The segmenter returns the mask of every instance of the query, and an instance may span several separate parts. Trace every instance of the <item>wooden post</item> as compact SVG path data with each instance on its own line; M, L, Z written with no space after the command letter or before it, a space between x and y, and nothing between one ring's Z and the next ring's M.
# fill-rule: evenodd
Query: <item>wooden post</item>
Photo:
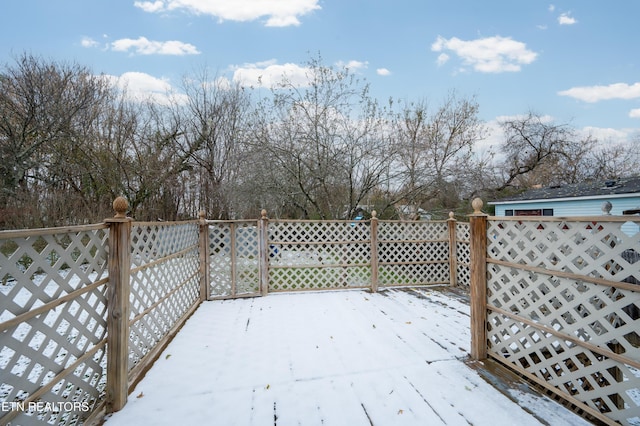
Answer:
M370 228L370 232L371 256L371 291L374 293L378 291L378 273L379 269L378 260L378 223L377 212L374 210L372 213Z
M487 244L487 215L481 212L483 204L481 199L477 198L471 203L474 211L470 218L470 232L471 236L470 247L470 306L471 322L470 326L471 330L471 357L476 360L481 360L487 357L486 311L487 309L486 293L487 279L486 264Z
M107 413L118 411L123 408L127 401L128 391L128 359L129 325L130 263L131 219L126 217L128 202L122 197L117 197L112 204L117 215L104 221L109 225L109 250L108 261L109 279L107 295L108 312L107 317L107 382L106 387Z
M269 279L269 253L268 228L268 222L267 211L263 209L261 212L261 218L258 223L259 227L259 257L260 283L261 295L265 297L268 293Z
M457 222L454 216L454 212L450 212L448 221L449 251L449 261L450 283L451 288L457 286L457 249L456 232Z
M206 221L206 213L200 210L199 215L200 255L200 296L201 302L207 300L209 295L209 266L210 262L209 249L209 226Z

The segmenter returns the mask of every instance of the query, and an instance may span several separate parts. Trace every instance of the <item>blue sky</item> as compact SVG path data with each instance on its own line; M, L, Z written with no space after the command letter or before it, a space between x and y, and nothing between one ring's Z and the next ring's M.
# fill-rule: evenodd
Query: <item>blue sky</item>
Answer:
M179 90L182 77L207 67L217 76L255 85L258 75L266 85L284 71L293 77L302 74L304 62L319 54L326 65L348 64L351 70L371 83L372 94L384 101L390 97L407 100L429 99L431 105L438 105L452 89L464 96L477 96L481 118L491 125L500 117L524 114L531 110L606 140L617 141L632 137L640 131L640 30L640 1L607 2L592 0L554 2L499 0L366 0L25 0L2 2L3 24L0 28L0 54L5 65L25 52L59 61L74 62L127 81L130 91L153 91L159 97L167 89Z

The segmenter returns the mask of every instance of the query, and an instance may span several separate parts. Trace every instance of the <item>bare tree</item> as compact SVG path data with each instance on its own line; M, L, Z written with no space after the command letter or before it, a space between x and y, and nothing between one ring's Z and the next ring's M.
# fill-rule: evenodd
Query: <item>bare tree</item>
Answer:
M190 174L191 183L197 188L192 195L197 198L196 204L211 217L226 219L236 214L238 209L237 186L243 169L251 166L243 161L245 155L242 140L246 131L246 117L250 108L250 98L243 88L238 85L212 77L205 68L196 78L185 78L183 88L188 101L183 105L179 105L176 114L181 115L181 130L180 145L187 156L192 167Z
M590 136L580 139L574 129L566 124L557 124L538 114L530 112L526 115L502 120L501 125L506 139L501 148L506 160L499 166L503 177L502 182L497 189L499 191L512 186L526 187L535 184L551 184L572 183L581 178L582 161L585 157L595 146L596 140Z
M70 175L78 177L78 169L70 165L70 160L83 152L82 141L76 137L78 126L92 120L103 104L109 90L105 80L93 74L86 67L50 62L29 55L22 55L14 66L5 66L0 75L0 151L2 158L0 165L0 210L5 221L5 226L44 225L55 223L69 213L57 211L61 205L53 199L61 197L55 192L68 193L76 190L71 183ZM73 204L72 200L67 199L67 207Z
M360 81L346 68L336 69L322 65L320 58L309 60L307 67L308 86L301 87L286 77L272 90L270 98L262 100L256 110L253 138L254 148L268 163L273 170L262 172L263 188L273 193L280 204L279 209L290 214L307 218L315 217L323 219L350 216L384 177L390 152L385 142L384 125L377 103L370 97L367 84Z
M633 176L638 174L637 166L640 162L640 133L632 137L627 143L615 143L611 142L599 143L594 146L583 159L579 172L580 179L612 179Z
M404 204L410 207L414 218L419 207L451 207L452 201L455 205L461 194L467 190L469 172L474 170L473 146L485 136L485 128L478 116L479 107L474 98L460 99L455 92L451 92L441 106L431 111L428 102L424 100L406 105L393 119L393 135L397 149L397 160L395 164L397 192L395 202Z

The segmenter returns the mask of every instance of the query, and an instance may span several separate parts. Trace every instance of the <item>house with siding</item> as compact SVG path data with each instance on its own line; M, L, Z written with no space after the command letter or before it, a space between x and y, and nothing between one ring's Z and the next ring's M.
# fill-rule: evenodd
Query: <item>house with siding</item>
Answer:
M495 205L495 216L593 216L602 215L609 206L604 203L610 203L609 211L611 215L634 214L640 212L640 176L602 181L593 181L561 186L535 188L514 196L489 202L490 205Z

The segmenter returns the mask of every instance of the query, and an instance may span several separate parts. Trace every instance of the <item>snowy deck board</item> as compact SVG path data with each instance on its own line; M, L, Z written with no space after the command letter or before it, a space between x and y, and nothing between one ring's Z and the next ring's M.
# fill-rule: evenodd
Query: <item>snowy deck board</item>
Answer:
M364 291L341 291L270 295L260 298L204 302L188 321L133 392L123 410L110 416L105 426L140 424L169 425L385 425L489 425L590 424L556 403L523 390L512 389L509 398L481 378L476 371L465 364L469 348L469 306L453 295L429 289L407 290L394 289L375 294Z

